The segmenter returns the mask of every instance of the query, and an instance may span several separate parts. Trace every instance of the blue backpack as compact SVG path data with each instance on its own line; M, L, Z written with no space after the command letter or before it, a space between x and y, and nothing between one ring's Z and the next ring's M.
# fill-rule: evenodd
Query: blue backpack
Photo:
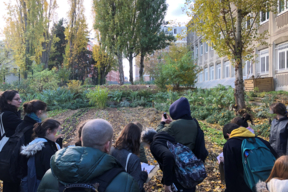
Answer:
M241 147L242 159L243 166L244 172L244 179L249 188L253 191L256 191L255 187L258 182L267 180L274 165L274 163L276 159L269 149L260 139L256 138L245 138L247 139L243 139Z
M205 167L202 161L196 157L192 151L187 147L179 143L175 144L170 143L172 142L167 141L167 144L168 148L173 155L175 160L175 172L177 180L181 185L183 187L186 189L190 189L194 187L198 184L202 182L207 176L206 172Z

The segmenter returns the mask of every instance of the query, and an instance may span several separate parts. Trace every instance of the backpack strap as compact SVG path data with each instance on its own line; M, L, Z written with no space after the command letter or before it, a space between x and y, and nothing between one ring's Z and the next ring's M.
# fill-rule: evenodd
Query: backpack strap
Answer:
M2 112L0 115L1 124L0 125L0 140L6 135L5 130L3 124L2 117L4 113Z
M126 162L125 170L127 173L128 168L127 170L128 166L129 160L132 153L129 153L127 157Z
M90 182L88 183L84 183L68 184L64 185L60 182L58 182L59 184L59 192L65 192L66 189L73 188L83 188L90 189L101 192L105 192L106 189L116 176L122 172L124 172L124 169L122 168L115 168L111 169L100 176L94 179ZM97 190L95 187L96 185L98 188Z

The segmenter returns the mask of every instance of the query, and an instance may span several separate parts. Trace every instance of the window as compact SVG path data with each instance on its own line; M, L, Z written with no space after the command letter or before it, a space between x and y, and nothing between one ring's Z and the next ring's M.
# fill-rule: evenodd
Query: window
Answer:
M214 80L214 66L213 66L211 67L210 68L210 80Z
M286 52L287 51L282 51L280 52L279 53L279 70L284 69L285 69L285 55L286 55L287 58L287 55L285 54Z
M205 53L208 53L208 45L209 44L205 43Z
M211 46L211 50L214 50L214 47L213 49L214 45L212 42Z
M219 63L217 66L217 79L221 79L221 65Z
M203 80L203 72L200 72L199 75L199 82L202 82Z
M195 56L198 57L198 46L196 46L195 49Z
M228 78L229 76L229 62L226 62L225 67L225 78Z
M263 23L269 20L269 12L261 12L260 15L260 22Z
M203 44L201 42L200 49L200 55L203 55Z
M288 0L279 0L278 3L278 12L280 13L286 11L288 8Z
M175 27L174 32L174 34L177 34L177 29Z
M261 51L260 54L260 69L261 73L268 73L269 71L269 54L268 50L263 50L265 51Z
M205 81L208 81L208 68L205 68L204 72L205 72L204 76L205 74Z
M235 77L235 68L232 64L231 67L231 77Z

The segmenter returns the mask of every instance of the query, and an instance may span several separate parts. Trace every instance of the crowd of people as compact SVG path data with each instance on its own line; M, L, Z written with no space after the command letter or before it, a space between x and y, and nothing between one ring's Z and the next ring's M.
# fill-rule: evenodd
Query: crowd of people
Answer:
M148 174L146 170L141 168L141 163L148 163L144 148L150 149L151 153L158 164L163 173L162 183L166 192L195 192L197 183L195 178L193 187L188 188L179 180L177 172L179 161L169 147L167 143L182 145L204 163L208 155L205 145L204 135L197 120L191 116L189 101L183 97L177 100L170 106L169 114L162 114L162 119L157 128L148 128L144 130L143 126L138 122L130 123L125 126L114 143L112 143L113 127L109 122L103 119L91 119L81 124L78 129L78 135L74 146L62 147L61 124L56 120L47 118L47 106L45 102L38 100L32 100L23 104L24 117L22 121L19 109L23 103L17 91L11 90L3 92L0 96L1 125L0 158L2 150L10 144L6 140L17 137L21 145L16 165L8 166L18 166L17 179L12 182L3 180L3 192L32 192L87 191L112 192L116 191L131 192L145 191L144 184L147 180ZM219 155L218 160L223 166L223 172L225 176L226 192L247 192L251 191L264 192L280 192L288 191L288 117L286 105L280 103L270 105L270 112L276 115L271 124L269 142L256 136L249 124L253 125L252 115L246 113L242 116L235 118L223 126L223 136L227 141L223 148L223 153ZM187 170L187 175L199 175L196 170ZM186 163L193 162L186 156L182 157ZM12 174L0 172L0 181L4 174Z

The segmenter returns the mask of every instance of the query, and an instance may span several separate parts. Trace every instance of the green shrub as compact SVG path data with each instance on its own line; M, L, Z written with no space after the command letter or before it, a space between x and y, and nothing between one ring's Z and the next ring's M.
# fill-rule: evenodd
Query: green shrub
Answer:
M108 98L109 90L106 88L101 88L100 86L96 86L94 90L89 90L89 92L87 94L87 98L89 99L89 103L92 105L96 106L98 108L102 109L106 107L106 105Z
M270 127L269 120L266 120L263 124L259 124L251 127L254 129L256 135L259 135L265 137L269 137L270 131Z

